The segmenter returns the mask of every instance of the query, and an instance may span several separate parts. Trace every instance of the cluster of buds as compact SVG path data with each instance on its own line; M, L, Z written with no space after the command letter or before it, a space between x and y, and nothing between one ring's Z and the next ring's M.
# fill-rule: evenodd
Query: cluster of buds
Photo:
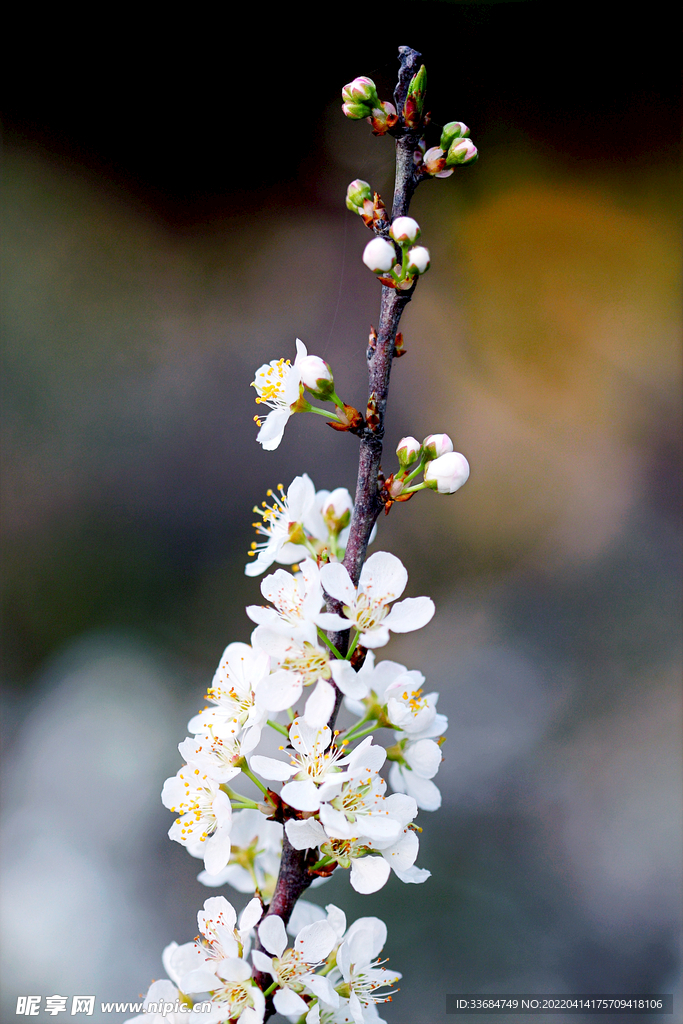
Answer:
M347 187L346 206L351 212L361 216L366 226L372 229L384 229L388 221L385 205L378 193L374 193L368 183L360 179L356 179Z
M363 261L368 268L378 275L381 283L399 290L406 290L412 287L416 277L426 272L430 264L430 254L426 247L412 244L420 237L420 227L412 217L403 216L395 219L391 225L389 233L401 252L401 262L397 261L395 248L388 239L378 237L369 242L363 253Z
M375 83L369 78L365 76L360 76L342 88L342 97L344 101L342 110L346 116L352 119L359 120L366 118L372 126L374 134L382 135L398 124L398 116L395 107L389 102L380 100L377 93Z
M429 434L422 443L410 435L401 439L396 450L400 469L385 482L386 496L385 512L396 501L407 501L417 490L432 489L444 494L451 494L460 489L467 480L470 472L467 459L461 454L454 451L453 442L447 434ZM413 485L414 479L423 472L423 482Z
M474 162L478 156L477 149L469 138L470 130L463 122L453 121L444 126L438 147L431 148L424 153L422 159L422 169L428 176L447 177L452 173L455 166Z

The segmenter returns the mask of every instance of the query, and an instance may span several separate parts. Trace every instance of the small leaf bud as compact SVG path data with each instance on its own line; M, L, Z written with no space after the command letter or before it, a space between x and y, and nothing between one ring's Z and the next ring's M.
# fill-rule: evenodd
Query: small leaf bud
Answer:
M369 116L372 112L372 108L361 103L344 103L342 106L342 110L345 115L351 119L361 120Z
M422 120L426 92L427 80L426 68L423 64L418 72L413 77L410 82L404 106L403 113L404 121L407 128L418 128Z
M330 366L320 357L313 355L309 355L299 361L300 378L305 388L317 398L327 400L334 391L334 383L333 376Z
M430 265L430 254L428 249L423 246L417 246L409 250L408 255L408 270L413 273L420 275L426 272Z
M465 139L455 140L449 149L446 161L447 167L469 163L477 159L478 155L477 149L470 139L464 138Z
M440 493L449 494L453 493L463 486L469 477L470 469L467 459L460 453L451 451L428 463L423 479L429 488L436 490Z
M447 434L442 433L440 434L431 434L426 437L423 442L424 453L429 460L435 459L447 453L453 452L453 442Z
M447 123L443 128L439 145L441 149L447 151L454 140L469 136L470 130L464 123L457 121Z
M396 258L394 249L390 242L382 238L376 237L367 244L362 257L365 265L375 273L387 272L391 270L394 264Z
M365 76L359 76L342 88L342 97L345 103L358 104L363 104L372 107L379 106L379 100L373 80Z
M331 492L322 507L322 516L330 532L338 533L349 524L353 508L353 499L346 488L340 487Z
M367 182L357 179L350 183L347 189L346 200L346 205L349 210L360 215L363 211L363 206L364 202L373 200L373 193L370 186Z
M417 240L420 234L420 229L418 224L413 218L406 216L400 216L394 220L390 228L390 233L393 239L401 245L409 244Z
M405 469L412 464L420 457L422 446L412 435L401 439L396 450L400 466Z

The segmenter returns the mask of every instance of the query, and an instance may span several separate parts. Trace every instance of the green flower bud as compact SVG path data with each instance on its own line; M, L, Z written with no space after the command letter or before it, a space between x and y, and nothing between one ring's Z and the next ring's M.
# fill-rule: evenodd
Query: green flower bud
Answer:
M443 150L447 151L454 140L469 136L470 132L469 128L464 123L457 121L453 121L445 125L442 131L439 147Z
M372 107L380 105L374 81L366 76L359 76L350 83L344 86L342 90L342 97L345 103L357 104L359 103L366 104Z
M351 119L364 119L372 114L372 108L371 106L360 103L345 102L342 106L342 110L345 115Z
M363 210L363 206L364 202L373 199L373 193L370 186L367 182L357 179L350 183L347 189L346 200L346 205L349 210L360 215Z

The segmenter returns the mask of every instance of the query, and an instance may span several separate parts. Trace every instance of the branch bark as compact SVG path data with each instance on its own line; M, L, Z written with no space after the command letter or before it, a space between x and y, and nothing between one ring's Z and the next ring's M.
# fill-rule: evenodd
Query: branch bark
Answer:
M360 438L359 466L354 508L344 562L352 580L357 586L365 559L370 535L383 506L380 496L379 476L384 434L384 424L395 341L401 316L415 289L415 285L409 290L402 292L382 285L380 313L376 344L367 353L369 381L368 402L373 402L377 410L373 428L366 425ZM424 129L411 130L404 126L402 112L411 78L420 68L422 55L408 46L399 48L399 75L394 97L400 123L390 133L395 137L396 155L396 173L391 220L407 214L412 196L418 183L415 171L414 156ZM292 848L285 835L280 869L273 897L265 915L278 914L287 925L297 900L314 879L306 868L306 851L297 851ZM342 655L348 651L349 630L332 634L330 638ZM328 725L333 731L342 698L341 692L337 691L335 706ZM328 611L340 612L339 603L328 599ZM270 979L257 973L256 978L262 986ZM266 1012L266 1020L274 1011L270 1002Z

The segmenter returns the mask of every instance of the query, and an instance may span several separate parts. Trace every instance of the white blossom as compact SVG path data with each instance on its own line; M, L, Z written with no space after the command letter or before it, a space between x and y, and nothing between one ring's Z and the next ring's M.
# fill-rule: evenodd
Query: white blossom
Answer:
M253 770L266 779L286 782L280 794L282 799L297 809L303 811L318 811L321 800L329 794L334 795L348 776L340 771L340 767L348 764L350 759L343 749L331 744L332 734L327 726L316 728L311 726L302 718L296 718L289 729L289 739L294 751L291 755L289 765L280 760L259 755L252 756L250 765ZM367 741L356 749L357 759L362 760L369 745Z
M295 576L280 568L261 582L261 592L266 599L272 602L274 608L253 605L246 607L247 614L254 623L266 626L272 631L295 639L315 643L317 636L317 619L323 600L322 588L317 564L309 558L300 564L300 576Z
M439 789L432 780L438 769L442 759L441 747L433 740L427 738L402 744L402 762L395 761L390 769L389 781L396 793L405 793L413 797L422 810L436 811L441 805L441 795Z
M337 965L349 990L349 1004L355 1024L361 1024L376 1020L375 1005L390 1000L392 993L378 991L393 984L401 978L401 974L382 967L378 957L386 942L387 932L384 922L377 918L370 917L358 919L350 928L337 953Z
M294 705L301 695L303 687L316 682L320 679L328 680L331 676L329 650L307 641L298 642L289 636L284 636L264 626L257 626L252 635L253 645L268 654L274 665L280 669L262 682L259 691L259 700L266 706L274 710L283 710Z
M193 992L209 992L212 1006L210 1013L203 1013L195 1019L215 1024L229 1021L238 1024L261 1024L265 1014L265 998L262 991L253 979L251 967L244 959L237 957L229 957L218 961L214 973L209 970L195 973L191 988Z
M124 1024L186 1024L191 1015L184 1011L172 1009L166 1014L165 1009L166 1003L173 1007L184 1002L177 987L165 978L152 983L145 997L143 1013L124 1022ZM151 1006L156 1008L150 1011Z
M223 869L229 861L231 848L230 833L232 814L230 799L220 788L218 783L204 775L194 765L185 765L175 776L166 780L162 792L162 803L179 816L169 830L169 837L184 845L198 840L205 845L204 857L205 867L209 874L214 875Z
M262 422L257 416L256 421L260 427L257 440L265 450L274 450L279 446L287 423L302 395L301 372L302 361L307 358L307 348L298 338L296 344L297 354L293 365L286 359L273 360L257 369L252 386L256 389L257 395L256 402L267 406L271 410Z
M328 978L313 973L312 969L323 963L338 943L338 934L326 920L315 921L301 928L296 937L293 948L287 948L288 942L284 921L277 915L267 915L258 927L259 938L263 947L271 956L258 950L253 950L252 959L258 970L269 973L279 986L273 998L275 1009L283 1015L306 1014L309 1008L299 993L307 990L333 1007L339 1006L339 999Z
M345 619L336 615L334 626L330 623L329 628L345 629L354 626L360 631L360 642L364 647L375 648L383 646L388 642L390 630L397 632L410 632L427 624L433 616L435 610L434 603L427 597L409 598L395 605L390 611L389 604L401 596L407 583L407 572L399 559L388 552L377 552L368 559L361 572L358 589L354 587L346 568L339 563L329 563L320 568L321 581L326 592L332 597L342 602Z
M207 707L188 722L188 731L212 737L235 737L242 729L241 748L243 752L253 749L259 741L261 729L267 715L268 707L259 698L259 692L270 675L270 661L268 655L244 643L236 642L228 645L221 658L206 696L213 706Z
M278 486L279 495L269 490L267 496L273 499L270 505L265 500L260 508L255 505L253 511L262 517L262 522L254 524L257 534L265 537L266 541L252 542L250 555L256 559L245 567L245 575L258 576L277 561L283 564L291 564L306 556L306 549L302 544L305 538L302 525L313 508L316 499L315 488L307 473L294 479L284 495L282 485Z

